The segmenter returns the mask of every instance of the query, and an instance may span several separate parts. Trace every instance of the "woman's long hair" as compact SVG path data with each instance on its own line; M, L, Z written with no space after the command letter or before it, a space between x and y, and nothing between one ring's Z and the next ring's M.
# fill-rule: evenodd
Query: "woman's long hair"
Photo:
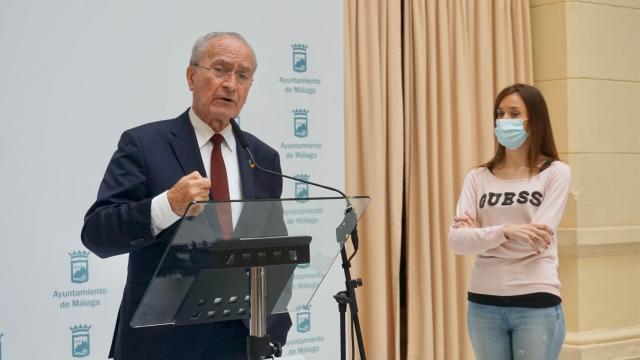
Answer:
M554 140L547 106L543 96L538 89L532 86L524 84L515 84L505 88L497 95L494 106L494 127L495 122L498 117L497 112L499 106L502 100L507 96L516 93L521 97L526 107L528 115L528 132L529 144L528 164L531 176L537 173L537 162L541 155L558 161L558 154ZM492 159L482 165L492 171L496 165L500 164L505 159L505 147L496 140L496 150Z

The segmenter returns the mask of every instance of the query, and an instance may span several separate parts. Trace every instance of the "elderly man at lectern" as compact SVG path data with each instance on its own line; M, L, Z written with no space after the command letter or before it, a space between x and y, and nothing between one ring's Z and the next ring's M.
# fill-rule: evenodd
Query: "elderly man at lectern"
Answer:
M246 359L247 326L240 320L185 326L162 326L133 329L129 324L177 226L178 221L192 201L280 198L282 190L282 178L252 169L230 121L237 117L246 101L257 65L254 50L238 33L210 33L199 38L194 45L186 73L188 86L193 94L192 106L177 118L150 123L125 131L122 135L99 188L97 199L86 214L81 236L84 245L102 258L129 253L128 273L109 358L120 360L235 360ZM270 170L281 172L279 156L276 151L251 134L244 132L244 137L257 163ZM267 328L273 342L284 344L291 325L289 314L269 315ZM229 219L221 219L221 229L232 228L238 220L238 209L233 208Z

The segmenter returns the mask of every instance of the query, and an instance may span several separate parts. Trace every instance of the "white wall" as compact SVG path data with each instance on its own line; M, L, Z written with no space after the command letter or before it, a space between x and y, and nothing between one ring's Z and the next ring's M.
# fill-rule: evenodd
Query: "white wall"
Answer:
M138 124L177 116L191 104L184 74L194 39L209 31L237 31L244 35L257 52L259 66L248 102L241 115L241 127L254 133L281 152L283 170L290 174L308 174L311 180L342 188L344 184L343 103L343 55L342 2L337 0L223 1L192 1L1 0L0 12L0 153L2 199L0 257L0 360L71 359L72 326L89 324L90 350L87 359L106 359L125 277L126 255L104 260L88 254L89 281L75 284L71 280L70 253L84 250L79 237L84 214L95 198L100 181L121 132ZM300 352L307 359L338 359L338 310L331 297L343 284L335 265L329 282L324 284L311 309L311 329L302 333L293 328L289 339L324 339L285 347L285 353ZM291 44L307 44L307 72L293 72ZM308 136L294 137L293 109L308 109ZM305 93L287 92L281 78L315 80ZM315 150L305 150L307 158L297 158L292 144L315 144ZM294 184L285 182L285 197L294 197ZM80 296L72 291L91 290L92 295ZM311 188L311 196L330 195Z

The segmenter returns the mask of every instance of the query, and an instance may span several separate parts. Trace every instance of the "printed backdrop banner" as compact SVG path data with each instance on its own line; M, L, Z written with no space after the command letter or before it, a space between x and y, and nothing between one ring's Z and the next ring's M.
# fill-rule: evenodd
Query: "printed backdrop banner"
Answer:
M151 121L176 117L191 104L185 73L192 46L197 37L212 31L235 31L243 34L256 50L259 66L249 98L239 120L241 126L266 141L280 152L284 172L300 178L344 188L343 99L343 27L342 0L222 1L191 1L3 0L0 21L0 113L4 130L0 134L3 200L0 253L0 360L60 359L105 359L109 348L126 273L127 256L100 259L83 247L79 238L84 214L95 198L100 180L123 130ZM284 353L291 359L339 359L338 310L332 296L342 288L340 265L335 263L310 306L291 313L294 324ZM286 179L283 197L334 196L328 192ZM320 283L321 275L302 269L294 280L294 286L309 287ZM315 209L307 209L304 216L286 213L286 222L313 222Z

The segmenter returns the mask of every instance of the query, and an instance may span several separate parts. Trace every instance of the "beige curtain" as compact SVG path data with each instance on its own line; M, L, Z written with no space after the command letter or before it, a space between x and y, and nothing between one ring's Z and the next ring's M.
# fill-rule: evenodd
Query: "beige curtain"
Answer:
M488 159L494 149L492 114L493 98L502 87L515 82L532 83L532 70L528 0L345 0L345 110L347 158L347 189L350 194L371 194L373 201L360 227L363 241L356 265L357 273L365 279L365 286L357 291L368 359L473 359L466 333L465 319L467 279L472 259L454 256L448 246L447 236L463 177L471 167Z
M368 359L399 359L399 280L402 213L403 133L401 39L401 4L397 1L361 1L345 0L345 104L346 178L346 185L348 194L365 194L371 196L372 201L358 229L361 240L360 250L354 262L355 270L352 277L363 277L365 286L356 290Z
M494 149L492 104L496 93L511 82L532 82L530 33L528 1L520 0L477 1L473 0L406 0L404 8L404 55L405 173L405 187L404 208L406 219L403 235L406 265L406 303L407 359L461 359L472 358L465 327L466 289L471 260L455 256L447 245L447 237L463 177L471 167L489 159Z

